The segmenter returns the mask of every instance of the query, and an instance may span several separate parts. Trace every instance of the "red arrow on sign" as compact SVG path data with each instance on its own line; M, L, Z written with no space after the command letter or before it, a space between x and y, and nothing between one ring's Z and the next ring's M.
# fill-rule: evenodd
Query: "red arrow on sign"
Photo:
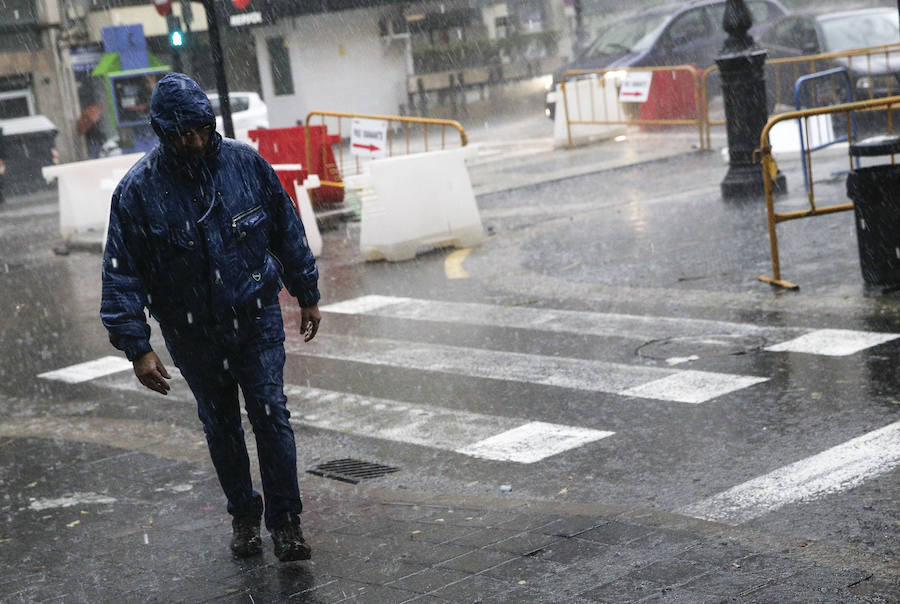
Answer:
M353 146L355 148L359 148L368 150L372 152L380 150L380 148L376 146L371 144L367 145L365 145L358 143L354 143Z

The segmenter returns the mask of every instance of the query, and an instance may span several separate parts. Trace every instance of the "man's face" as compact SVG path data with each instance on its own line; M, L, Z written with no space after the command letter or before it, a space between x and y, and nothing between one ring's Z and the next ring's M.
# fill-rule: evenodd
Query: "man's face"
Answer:
M176 151L178 155L186 159L199 158L205 154L212 132L212 125L196 125L185 129L177 133L170 134L169 139Z

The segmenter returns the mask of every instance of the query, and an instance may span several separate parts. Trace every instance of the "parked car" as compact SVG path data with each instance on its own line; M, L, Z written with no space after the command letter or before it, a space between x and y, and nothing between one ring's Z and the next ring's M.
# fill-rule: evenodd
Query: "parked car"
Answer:
M768 50L768 59L804 56L845 51L900 43L900 20L896 6L822 13L820 11L794 14L776 21L759 35L759 44ZM849 59L840 57L832 61L819 61L814 71L843 66L848 68L853 101L900 94L900 49L890 53L878 52ZM793 107L795 78L793 71L781 70L781 77L767 76L767 86L778 86L777 95L779 102Z
M249 141L247 134L248 130L264 128L269 128L268 112L266 104L256 92L229 92L229 95L235 138L247 142ZM220 133L224 134L223 124L221 114L219 95L215 93L207 93L216 115L216 130Z
M563 73L568 70L587 70L691 64L704 69L714 64L715 59L720 53L727 35L722 26L727 0L695 0L652 8L614 22L607 27L572 61L555 71L547 98L546 113L552 120L555 113L556 90ZM745 4L753 16L753 26L750 31L751 35L788 12L777 0L747 0Z

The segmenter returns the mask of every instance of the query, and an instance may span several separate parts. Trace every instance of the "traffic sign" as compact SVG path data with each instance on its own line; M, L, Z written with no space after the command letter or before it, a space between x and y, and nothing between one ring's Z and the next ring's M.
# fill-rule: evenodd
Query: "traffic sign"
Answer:
M653 75L653 71L633 71L628 73L621 85L619 96L619 102L640 103L645 103L648 99Z
M163 17L168 16L171 12L171 0L153 0L153 3L158 13Z
M351 126L351 154L363 157L380 158L387 156L387 121L359 118L353 118Z

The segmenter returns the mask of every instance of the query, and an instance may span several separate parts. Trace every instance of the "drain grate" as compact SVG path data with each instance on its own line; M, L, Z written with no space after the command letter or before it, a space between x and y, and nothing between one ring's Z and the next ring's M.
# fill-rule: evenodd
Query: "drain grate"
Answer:
M319 464L308 470L308 473L349 483L356 484L361 480L375 478L399 471L399 468L380 464L347 458Z

